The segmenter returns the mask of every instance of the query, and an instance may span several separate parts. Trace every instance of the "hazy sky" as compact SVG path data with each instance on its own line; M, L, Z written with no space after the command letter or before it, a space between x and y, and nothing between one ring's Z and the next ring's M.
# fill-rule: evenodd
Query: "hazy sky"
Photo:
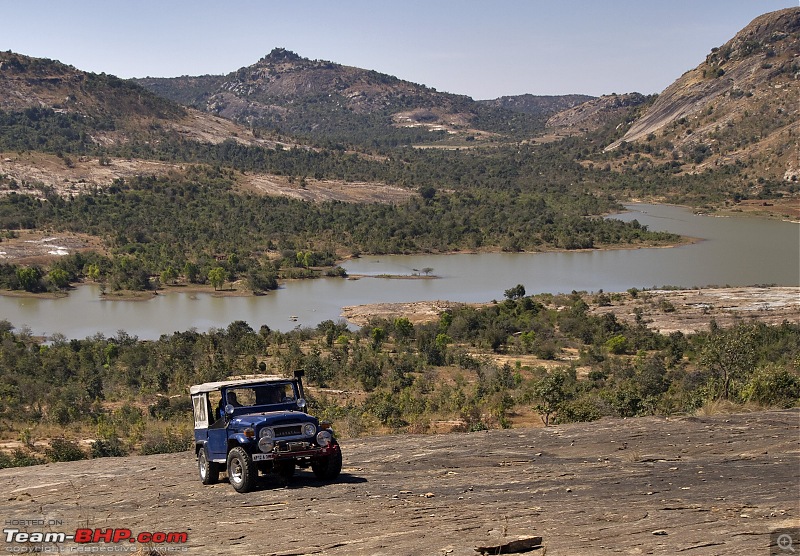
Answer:
M284 47L303 56L379 71L445 91L483 99L526 93L543 95L577 93L596 95L627 92L658 93L686 71L701 63L713 47L721 45L759 14L798 5L798 0L593 0L219 0L130 0L126 2L105 0L0 0L0 49L62 61L83 70L129 77L223 74L251 64L276 47Z

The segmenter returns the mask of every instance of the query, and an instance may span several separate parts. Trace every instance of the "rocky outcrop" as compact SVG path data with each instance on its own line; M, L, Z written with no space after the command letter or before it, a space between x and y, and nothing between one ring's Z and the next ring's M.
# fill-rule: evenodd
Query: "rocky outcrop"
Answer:
M503 546L545 551L548 555L641 554L710 556L720 554L767 554L781 530L796 535L800 520L797 499L800 415L796 409L752 413L617 419L557 426L432 435L401 435L341 440L345 468L334 484L322 484L308 471L299 471L287 487L275 478L265 479L256 491L241 496L226 483L203 487L192 453L98 459L1 470L6 520L61 520L58 530L71 532L78 528L121 529L186 533L185 543L147 546L123 543L151 554L185 550L192 554L432 555L471 556L487 546L492 554ZM118 544L81 544L88 551ZM26 528L29 533L44 529L37 521ZM7 544L8 551L31 547Z
M616 149L622 142L634 142L662 130L668 125L681 119L691 117L709 109L718 114L714 121L720 124L726 124L754 102L740 103L738 99L768 96L765 92L779 90L792 92L788 97L793 99L794 108L786 106L792 113L786 122L797 121L797 99L800 95L797 78L800 67L797 56L800 51L800 8L790 8L758 17L723 46L714 49L698 67L687 72L660 94L654 103L641 118L634 123L622 138L608 146L606 150ZM776 104L770 112L786 109ZM730 117L722 118L723 113Z
M649 98L639 93L618 94L606 95L587 101L551 116L547 122L547 128L554 128L587 131L597 129L609 121L614 120L629 113L631 109L641 105Z

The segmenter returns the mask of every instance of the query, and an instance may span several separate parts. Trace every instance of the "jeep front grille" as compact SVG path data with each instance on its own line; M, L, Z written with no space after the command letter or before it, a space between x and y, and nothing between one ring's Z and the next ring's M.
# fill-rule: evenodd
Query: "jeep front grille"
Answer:
M280 426L274 428L275 437L277 438L293 436L300 436L302 433L302 425L292 425L290 426Z

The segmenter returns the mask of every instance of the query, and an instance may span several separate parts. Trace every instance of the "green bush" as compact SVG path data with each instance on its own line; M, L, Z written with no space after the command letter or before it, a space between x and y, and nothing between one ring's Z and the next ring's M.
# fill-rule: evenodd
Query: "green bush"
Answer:
M583 397L578 399L568 401L560 405L554 421L558 424L576 422L586 422L598 420L603 416L603 408L605 404L599 399L588 397Z
M33 454L20 449L15 449L10 455L4 452L0 452L0 468L21 467L37 465L44 463L42 459Z
M743 389L742 394L743 400L761 404L788 408L796 406L800 400L800 375L774 365L768 365L757 368Z
M87 459L87 455L75 442L62 438L56 438L51 441L49 447L45 449L45 453L48 459L53 462L62 462L75 461Z
M143 443L140 451L142 455L149 455L181 452L189 449L191 441L190 435L183 433L178 433L170 431L164 433L155 433Z
M98 439L91 444L91 458L112 457L123 457L129 454L119 439L115 437L108 439Z

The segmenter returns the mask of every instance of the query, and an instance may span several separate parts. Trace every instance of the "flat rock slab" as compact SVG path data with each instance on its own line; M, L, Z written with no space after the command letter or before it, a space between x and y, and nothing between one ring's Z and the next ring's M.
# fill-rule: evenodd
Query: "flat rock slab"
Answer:
M49 525L32 524L23 531L73 531L78 528L126 528L136 532L188 532L188 554L456 555L476 556L476 547L499 546L523 537L540 536L547 555L633 554L746 555L769 554L770 532L800 525L800 410L787 410L697 417L613 419L539 429L519 429L426 436L412 435L363 438L343 441L344 471L336 482L326 485L300 470L287 488L268 478L251 494L237 494L227 482L205 487L199 481L192 453L102 459L0 470L4 525L40 519Z

